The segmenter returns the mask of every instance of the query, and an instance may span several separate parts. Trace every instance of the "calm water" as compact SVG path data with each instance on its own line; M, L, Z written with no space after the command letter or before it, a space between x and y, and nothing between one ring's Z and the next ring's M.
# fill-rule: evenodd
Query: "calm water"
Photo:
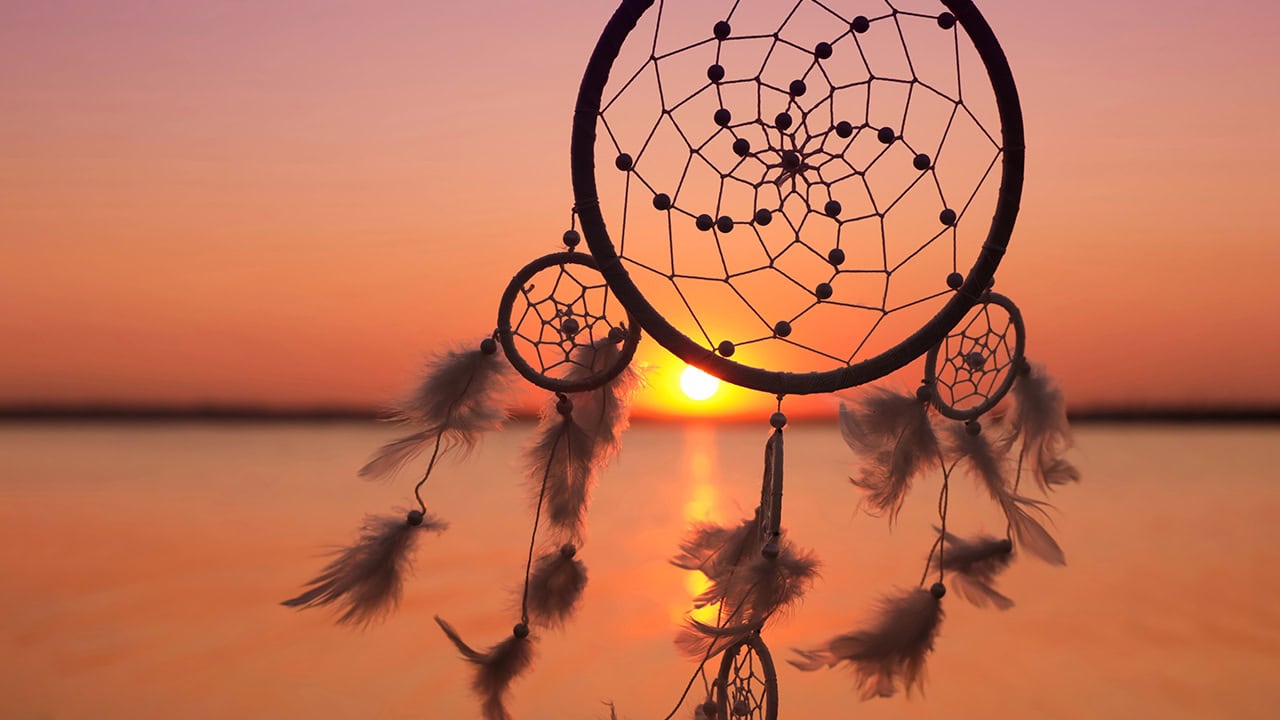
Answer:
M477 715L465 668L431 620L440 613L480 646L509 633L530 521L517 458L530 428L512 426L466 462L443 465L428 494L453 528L422 543L401 610L386 623L363 632L335 626L322 610L299 613L277 606L320 566L319 550L348 540L363 515L407 503L411 478L385 485L357 482L352 472L388 432L373 424L259 425L0 425L0 718L471 718ZM1280 712L1280 477L1275 467L1280 426L1091 426L1078 429L1078 460L1087 481L1056 494L1058 538L1068 553L1068 568L1050 568L1027 558L1011 568L1000 587L1019 603L1009 612L976 610L950 597L925 699L858 702L849 676L840 671L806 674L781 666L782 718L1275 718ZM592 535L581 553L592 573L583 608L569 628L542 636L537 670L517 684L512 707L518 719L608 717L604 701L615 701L621 718L663 718L693 669L670 642L696 581L667 562L690 518L734 522L755 504L765 433L757 427L641 425L629 430L623 456L606 474L592 506ZM857 495L847 481L850 457L833 427L788 429L786 520L796 541L816 550L824 562L823 577L800 610L765 634L777 656L853 628L883 590L916 583L928 542L934 491L921 483L892 534L884 522L855 513ZM1002 528L982 497L962 483L952 492L953 527Z

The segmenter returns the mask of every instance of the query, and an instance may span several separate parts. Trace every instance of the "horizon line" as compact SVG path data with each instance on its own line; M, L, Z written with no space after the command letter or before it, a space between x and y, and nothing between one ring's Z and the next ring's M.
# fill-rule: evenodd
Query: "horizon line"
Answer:
M184 421L385 421L393 419L386 408L338 405L280 406L203 403L177 405L110 403L71 405L45 405L41 404L0 406L0 421L148 421L161 420ZM1263 405L1255 406L1171 404L1161 405L1099 405L1070 408L1067 415L1072 422L1280 422L1280 406ZM750 418L738 415L721 417L695 416L684 417L664 415L654 416L632 416L633 422L677 423L684 421L735 424L750 422ZM834 413L793 417L793 423L811 423L834 418ZM513 421L537 420L538 413L521 412L512 414Z

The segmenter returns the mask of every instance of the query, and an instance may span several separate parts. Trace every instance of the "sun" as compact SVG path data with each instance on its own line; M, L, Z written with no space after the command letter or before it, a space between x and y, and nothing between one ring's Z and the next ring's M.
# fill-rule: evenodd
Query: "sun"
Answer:
M685 368L680 377L680 387L687 397L696 401L703 401L712 397L718 390L720 383L719 379L691 365Z

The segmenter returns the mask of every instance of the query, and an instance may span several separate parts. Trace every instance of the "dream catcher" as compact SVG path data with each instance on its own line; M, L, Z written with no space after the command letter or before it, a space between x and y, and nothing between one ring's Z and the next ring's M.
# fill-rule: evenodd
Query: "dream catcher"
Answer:
M1044 372L1025 359L1026 332L1018 307L991 289L1017 215L1023 176L1023 127L1013 76L991 29L969 0L723 0L622 0L590 57L575 107L571 145L574 209L564 251L534 260L516 274L500 300L496 329L475 346L439 355L398 415L406 432L380 449L360 474L386 477L425 454L425 470L413 491L417 508L367 520L357 543L339 553L287 606L333 606L341 622L367 624L394 608L413 546L422 533L445 530L423 495L441 456L463 453L505 420L510 381L517 376L550 393L525 457L533 519L518 618L495 646L475 650L442 618L439 626L475 670L474 686L488 720L509 718L504 699L511 682L533 665L533 637L570 619L588 579L581 553L591 487L618 448L638 375L629 367L642 331L683 361L737 385L775 396L757 509L735 525L699 524L690 529L672 563L705 575L709 586L691 602L710 623L690 618L675 642L697 667L669 717L776 718L780 702L775 662L764 638L768 628L803 596L815 578L818 559L791 537L783 516L785 401L789 395L837 392L878 380L924 357L923 383L911 393L873 387L850 395L841 406L840 429L854 456L853 483L865 510L894 522L911 488L927 482L938 491L938 520L918 584L891 592L865 626L793 652L788 661L802 670L849 666L865 699L919 689L950 590L978 606L1010 607L995 579L1021 553L1062 565L1064 554L1044 526L1046 501L1031 496L1079 478L1063 454L1071 444L1062 397ZM972 477L994 502L1006 527L1002 535L966 534L948 525L949 487L961 475Z

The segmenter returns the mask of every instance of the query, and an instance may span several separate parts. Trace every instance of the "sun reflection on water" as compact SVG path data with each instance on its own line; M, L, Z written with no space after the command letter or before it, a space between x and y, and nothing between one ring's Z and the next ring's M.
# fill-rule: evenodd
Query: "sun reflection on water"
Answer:
M688 496L684 506L683 518L687 527L699 522L722 522L716 512L719 501L719 469L716 453L716 427L711 424L692 424L685 427L681 466L687 479ZM682 622L688 617L707 623L715 623L718 606L710 606L691 611L692 599L707 590L712 585L704 574L698 571L686 571L684 585L689 594L689 602L672 608L672 616L675 621Z

